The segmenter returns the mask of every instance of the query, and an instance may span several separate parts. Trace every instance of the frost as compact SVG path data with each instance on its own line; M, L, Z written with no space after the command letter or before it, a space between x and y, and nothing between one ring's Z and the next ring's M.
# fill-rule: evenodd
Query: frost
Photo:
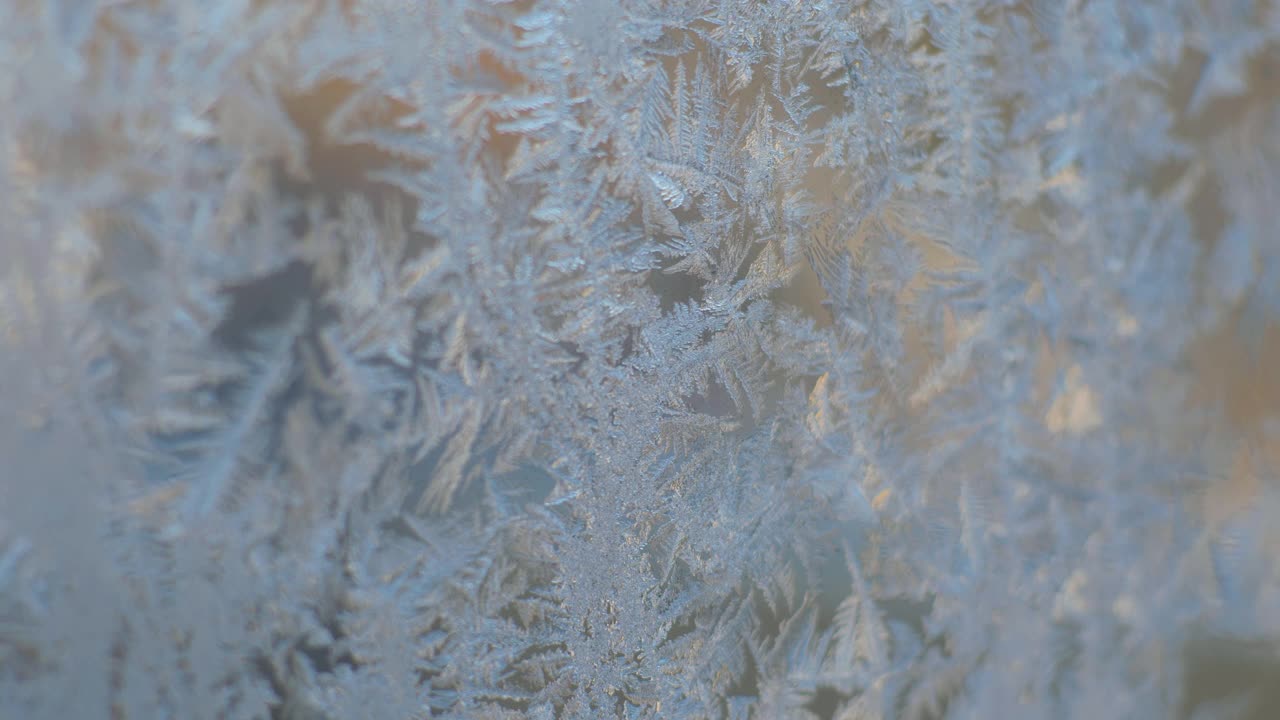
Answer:
M13 1L0 9L0 400L0 718L663 718L1270 717L1280 629L1280 493L1280 246L1273 237L1280 186L1280 10L1270 0L620 0Z

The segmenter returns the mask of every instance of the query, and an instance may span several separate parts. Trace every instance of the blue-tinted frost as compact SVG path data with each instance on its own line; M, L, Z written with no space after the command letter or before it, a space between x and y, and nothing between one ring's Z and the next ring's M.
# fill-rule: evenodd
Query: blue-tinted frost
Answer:
M1280 460L1280 247L1275 239L1280 180L1280 6L1271 0L618 0L15 1L0 4L0 582L0 718L1072 718L1273 717L1280 620L1276 478Z

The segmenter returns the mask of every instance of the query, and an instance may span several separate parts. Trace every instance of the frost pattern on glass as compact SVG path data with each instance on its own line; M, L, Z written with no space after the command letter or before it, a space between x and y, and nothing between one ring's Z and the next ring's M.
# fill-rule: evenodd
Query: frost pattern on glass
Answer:
M0 713L3 718L1265 718L1280 705L1280 375L1280 7L1271 0L239 0L15 0L0 4L0 456Z

